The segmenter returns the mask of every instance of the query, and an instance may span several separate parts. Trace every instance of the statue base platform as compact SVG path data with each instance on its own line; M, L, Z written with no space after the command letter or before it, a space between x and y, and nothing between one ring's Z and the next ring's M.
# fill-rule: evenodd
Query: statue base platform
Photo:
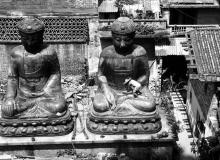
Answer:
M66 135L60 136L47 136L19 137L4 137L0 136L0 154L4 153L12 155L21 155L24 157L29 157L33 159L33 157L38 157L39 159L58 160L67 160L71 159L74 155L69 155L71 151L75 155L83 156L82 160L83 159L93 159L88 157L91 155L95 155L97 160L102 159L107 156L115 155L119 156L121 155L125 155L132 159L144 160L148 157L153 160L162 159L167 159L172 160L177 158L173 158L174 154L176 154L175 148L176 144L176 138L174 138L169 126L164 112L159 110L161 117L162 129L156 134L122 134L111 135L103 134L101 135L92 133L88 130L86 126L87 113L88 108L79 104L79 108L78 117L76 120L76 126L72 132ZM165 131L169 133L167 137L158 138L157 134L160 134ZM58 158L57 156L59 152L66 154ZM82 121L80 123L80 117Z
M40 136L47 136L64 135L69 133L73 130L75 121L74 123L75 118L71 115L70 111L67 111L62 117L38 118L29 119L31 118L25 119L12 119L0 118L0 134L1 136L10 137L21 137Z
M161 119L158 113L156 113L152 115L142 116L144 115L136 116L127 116L123 117L115 116L99 116L93 114L93 113L89 113L91 114L88 114L87 123L87 127L90 132L98 134L151 134L159 132L162 128Z

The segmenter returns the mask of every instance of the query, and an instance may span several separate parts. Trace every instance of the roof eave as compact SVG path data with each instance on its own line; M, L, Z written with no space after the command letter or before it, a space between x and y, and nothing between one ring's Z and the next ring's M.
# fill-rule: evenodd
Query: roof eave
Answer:
M220 6L218 5L206 5L202 4L202 5L197 4L193 5L190 5L186 4L188 5L180 4L179 5L173 4L168 4L170 5L165 5L161 7L165 9L172 8L220 8Z

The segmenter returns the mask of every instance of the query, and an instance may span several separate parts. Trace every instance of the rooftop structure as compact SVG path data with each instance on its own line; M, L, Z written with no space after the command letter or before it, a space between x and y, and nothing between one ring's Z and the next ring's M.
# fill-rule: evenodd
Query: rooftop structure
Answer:
M190 55L192 59L191 61L191 65L196 67L198 73L196 77L200 79L198 80L205 81L220 82L220 42L220 29L199 29L191 31L188 34L188 43L190 51Z
M188 52L183 49L182 44L182 43L186 41L186 38L170 38L165 40L168 41L162 44L160 44L156 43L155 46L155 55L158 56L165 56L174 55L178 56L181 55L185 56L189 54Z
M165 8L218 8L219 6L219 4L217 0L168 0L170 1L166 0L162 0L161 3L164 9Z

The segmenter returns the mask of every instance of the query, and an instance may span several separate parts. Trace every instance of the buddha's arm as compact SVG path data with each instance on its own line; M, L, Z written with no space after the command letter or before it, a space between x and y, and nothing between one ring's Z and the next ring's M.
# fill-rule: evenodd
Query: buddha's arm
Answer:
M43 89L45 91L43 92L49 93L53 90L59 88L60 85L61 87L61 78L60 67L57 55L55 54L53 54L49 62L50 66L49 70L50 68L50 74L51 74L48 80Z
M98 71L98 75L97 76L98 82L102 89L104 87L105 88L108 84L107 80L103 73L104 62L104 58L102 57L101 56L99 60Z
M18 72L17 74L18 70L17 65L15 59L16 58L10 57L9 62L8 75L7 90L6 96L6 100L9 99L15 99L17 93L18 79Z
M148 60L147 56L142 56L138 57L136 61L137 65L136 64L137 69L136 67L137 73L138 73L137 78L136 80L143 86L147 85L148 87L149 82L149 78L150 72L149 67Z
M98 74L97 76L98 82L107 100L112 108L116 107L115 106L115 99L113 94L108 84L106 76L103 74L104 68L105 70L104 58L102 57L100 57L99 62L98 70Z

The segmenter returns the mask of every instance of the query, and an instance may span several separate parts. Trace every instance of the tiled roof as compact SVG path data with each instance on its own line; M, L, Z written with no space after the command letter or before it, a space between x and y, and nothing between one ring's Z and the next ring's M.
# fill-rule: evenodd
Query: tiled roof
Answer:
M118 9L115 5L115 0L104 0L98 8L98 12L109 13L119 12L118 11Z
M189 37L190 43L189 41L190 47L188 48L192 48L192 51L191 56L195 58L196 65L199 79L203 81L211 81L215 82L216 81L220 82L220 29L198 29L189 32Z
M156 56L160 56L177 55L186 55L190 54L186 51L184 49L181 43L186 41L186 38L169 38L169 43L167 44L156 44L155 47L155 52Z

